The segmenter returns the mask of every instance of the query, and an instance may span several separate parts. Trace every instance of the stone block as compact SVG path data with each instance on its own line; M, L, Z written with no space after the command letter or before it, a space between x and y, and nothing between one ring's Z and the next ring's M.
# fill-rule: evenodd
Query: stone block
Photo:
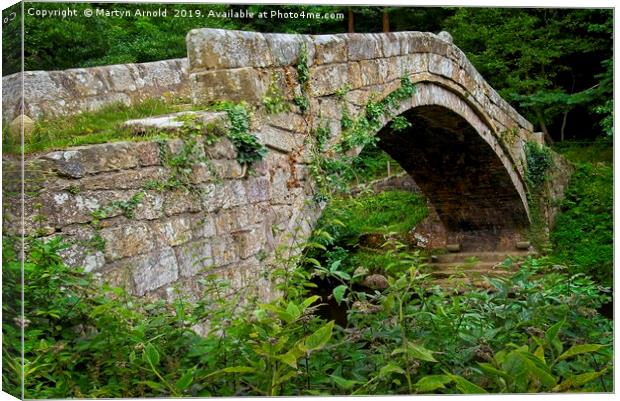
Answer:
M382 43L383 57L390 57L397 56L401 55L401 44L400 37L394 33L385 33L380 35L381 41Z
M360 66L358 62L347 62L348 70L348 74L349 80L348 84L351 89L355 89L360 88L363 86L361 75Z
M221 210L215 214L215 225L217 234L222 235L241 229L249 225L249 220L246 211L247 206L242 206L231 209Z
M348 60L352 61L374 59L383 57L383 53L381 35L373 34L347 34L346 36L348 55Z
M243 204L246 202L245 189L242 181L236 180L231 180L220 183L204 184L201 187L201 198L204 211L211 212L223 208L225 209Z
M443 76L451 80L456 69L458 73L458 66L455 65L451 59L442 56L434 54L429 54L429 71L435 74Z
M245 169L235 160L215 160L211 163L215 173L216 177L222 179L233 179L242 177L245 171Z
M268 42L262 33L254 32L234 31L219 29L204 28L191 30L187 35L186 40L190 70L203 69L226 69L242 67L268 67L273 65L273 60Z
M245 186L246 196L249 203L256 203L269 200L270 198L270 183L268 178L264 177L249 177L245 182Z
M152 223L153 230L157 237L159 243L163 243L172 246L180 245L191 240L192 234L190 217L182 215L180 216L174 216L162 221L157 221Z
M193 242L192 242L179 246L175 250L180 277L190 277L194 276L201 270L210 268L214 263L212 255L211 245L209 241L205 239Z
M244 229L236 232L232 234L233 238L238 246L239 255L241 259L246 259L256 254L263 248L265 236L261 226L255 226L255 227Z
M155 238L149 226L143 222L133 222L125 224L101 229L101 235L105 241L105 256L107 261L112 261L149 252L155 248Z
M305 133L307 129L307 123L305 118L301 115L297 113L289 112L283 112L285 113L272 114L265 116L265 122L270 125L274 127L291 131L299 133Z
M140 256L127 261L127 265L131 267L131 274L133 279L136 295L141 296L148 292L156 289L173 282L178 279L178 266L174 251L170 246L155 250L149 254Z
M208 238L212 237L216 235L215 218L213 214L197 213L199 214L193 214L189 216L190 220L190 227L192 231L192 238L195 239Z
M323 96L332 94L344 87L348 82L348 63L343 63L341 64L334 64L317 66L311 69L311 91L314 96Z
M424 53L415 53L402 56L399 58L400 64L400 72L401 76L405 74L414 74L422 72L426 72L428 69L428 54Z
M319 105L318 109L319 111L319 115L321 118L338 119L342 119L342 101L334 97L324 97L319 99Z
M302 46L306 46L308 65L312 65L315 55L315 50L312 42L308 36L302 35L271 33L265 33L263 36L267 43L270 50L272 65L277 66L297 65L299 62L299 57Z
M205 152L207 156L211 159L235 159L237 153L235 147L229 139L225 137L221 137L214 145L205 146Z
M343 35L318 35L313 37L316 59L316 64L324 64L341 63L347 61L347 44Z
M270 148L286 153L303 146L304 138L302 135L289 133L291 132L266 125L256 135L261 141L265 145Z
M245 101L251 103L261 103L269 84L270 77L268 72L263 72L251 67L244 67L235 69L217 70L197 72L190 74L190 78L192 87L192 98L194 103L203 104L207 104L214 101L224 100L228 100L236 102Z
M237 248L237 244L230 235L220 235L213 238L211 242L213 259L216 266L224 266L239 260L239 254Z
M187 212L196 212L202 210L201 199L198 193L189 192L183 188L170 191L165 191L164 196L163 211L166 216L170 216Z
M112 172L84 177L77 184L82 191L101 190L139 189L144 187L147 182L151 180L164 180L168 175L163 167L147 167L139 169L127 170L116 172Z
M191 172L189 176L189 179L192 184L198 184L207 182L215 180L217 175L215 172L217 171L214 165L210 162L209 164L202 162L191 165Z

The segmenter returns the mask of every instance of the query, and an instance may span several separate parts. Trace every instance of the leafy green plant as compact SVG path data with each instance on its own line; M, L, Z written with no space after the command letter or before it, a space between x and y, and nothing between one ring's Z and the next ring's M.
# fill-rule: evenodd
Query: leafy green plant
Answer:
M525 147L526 160L527 164L526 173L526 181L534 188L538 188L547 178L547 171L552 166L553 161L550 149L535 142L526 142Z
M230 122L230 127L228 136L237 150L237 160L241 165L250 166L254 163L261 160L266 155L267 150L258 140L258 138L250 133L250 118L247 109L241 104L229 107L226 109Z
M268 114L277 114L285 112L290 110L290 104L286 102L280 90L277 85L277 78L274 72L272 76L270 84L266 93L262 100L264 106Z

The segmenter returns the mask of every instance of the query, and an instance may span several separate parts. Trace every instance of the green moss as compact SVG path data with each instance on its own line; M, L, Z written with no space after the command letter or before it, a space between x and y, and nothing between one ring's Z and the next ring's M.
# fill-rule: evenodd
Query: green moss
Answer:
M187 106L174 101L168 102L156 99L150 99L132 106L117 103L106 106L97 111L80 113L72 116L66 116L58 118L43 119L36 122L34 131L27 140L24 147L25 153L30 153L58 149L62 149L74 146L129 140L139 141L152 139L161 133L151 133L137 134L132 130L121 126L126 120L144 118L186 110ZM20 144L3 130L3 145L5 153L20 153Z

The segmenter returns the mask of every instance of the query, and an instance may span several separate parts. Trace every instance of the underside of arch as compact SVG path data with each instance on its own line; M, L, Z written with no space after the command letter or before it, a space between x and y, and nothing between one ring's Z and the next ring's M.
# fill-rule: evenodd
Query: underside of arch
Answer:
M387 126L379 132L379 146L398 162L414 179L436 211L446 231L448 243L459 243L464 250L489 250L512 249L521 238L528 225L528 215L523 200L503 162L495 150L463 116L445 107L437 105L424 105L410 109L402 114L413 125L404 131L394 132Z

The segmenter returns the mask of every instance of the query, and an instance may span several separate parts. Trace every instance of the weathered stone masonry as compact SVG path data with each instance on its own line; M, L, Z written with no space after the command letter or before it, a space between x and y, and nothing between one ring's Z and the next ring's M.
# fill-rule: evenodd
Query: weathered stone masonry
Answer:
M125 64L88 68L79 68L60 71L28 71L3 77L2 93L3 121L10 121L19 115L23 86L24 113L34 119L45 117L54 117L72 114L82 111L99 109L103 106L118 102L128 105L150 98L170 97L188 98L190 94L189 82L187 78L187 58L134 64Z
M258 287L261 297L270 295L265 272L278 247L307 237L320 213L320 205L312 200L315 189L309 170L310 156L307 145L318 125L328 124L331 144L342 139L341 121L345 104L352 118L361 114L368 99L380 100L400 86L400 78L406 74L417 85L415 95L399 104L397 114L407 115L415 125L407 132L395 134L388 128L389 118L384 118L380 144L407 170L432 203L454 240L467 242L469 233L487 233L503 239L487 246L503 247L518 239L529 218L524 180L525 162L523 147L524 141L541 141L530 125L486 83L456 46L430 33L352 34L316 36L268 34L205 29L191 31L187 36L189 85L193 101L200 104L218 100L245 101L256 108L251 129L270 150L250 175L237 163L235 149L225 137L214 145L199 147L210 160L211 167L201 162L192 167L192 188L161 191L146 188L149 181L166 179L171 171L162 161L162 149L173 154L183 148L183 140L173 140L164 145L153 142L124 142L79 147L38 156L27 161L26 232L47 236L61 234L76 242L64 255L72 263L100 273L105 279L128 286L134 294L167 297L175 285L189 297L200 294L199 278L212 271L230 278L236 288ZM273 79L287 101L302 93L297 74L298 57L304 46L308 54L310 108L304 113L294 105L288 113L266 114L261 102ZM92 213L115 201L127 202L143 191L145 195L129 218L119 208L96 223ZM4 160L5 194L17 190L19 164ZM5 200L5 232L10 231L20 213ZM335 94L346 87L343 103ZM561 196L561 190L551 196Z

